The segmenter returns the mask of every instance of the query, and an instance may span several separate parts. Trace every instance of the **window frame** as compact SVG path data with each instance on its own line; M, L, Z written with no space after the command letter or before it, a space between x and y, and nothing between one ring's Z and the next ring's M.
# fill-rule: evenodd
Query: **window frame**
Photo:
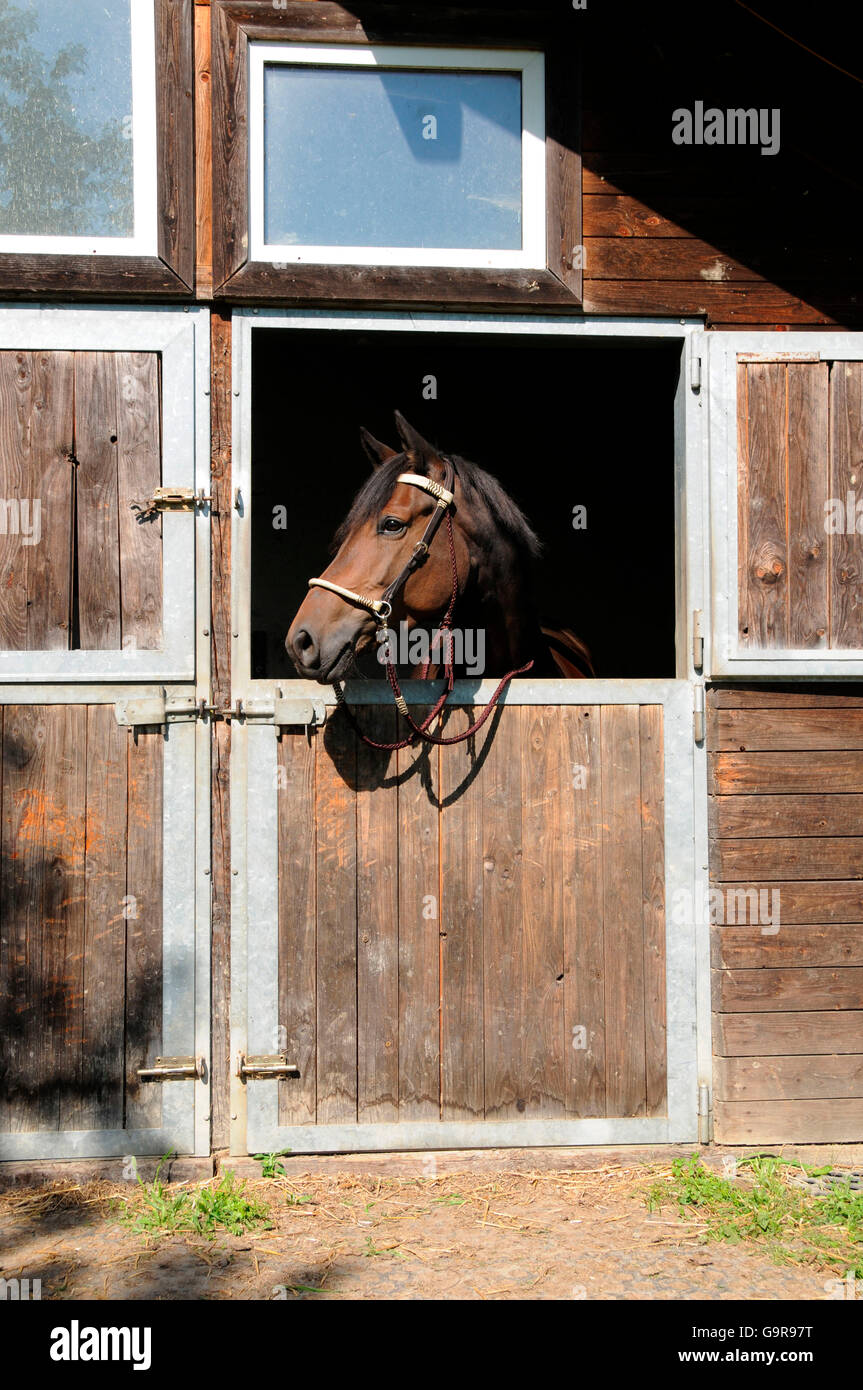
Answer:
M439 14L392 5L363 6L359 15L327 0L290 0L279 10L268 0L212 0L212 44L213 223L221 229L214 245L214 297L239 304L260 302L363 303L371 305L455 303L461 305L582 309L581 203L580 112L576 34L558 11L447 10ZM416 255L403 262L324 260L314 262L258 259L250 222L252 141L250 95L253 80L252 44L259 50L253 61L264 65L267 45L359 46L365 49L435 50L457 63L458 55L497 54L514 62L524 50L543 56L545 77L545 252L532 258L543 264L506 266L458 264L418 264Z
M154 294L167 298L187 298L193 293L195 258L193 63L193 0L152 0L152 18L145 2L133 8L133 137L144 158L134 169L135 232L132 238L105 238L34 236L0 237L0 294L10 298L38 294L62 296L77 290L113 298L134 298ZM152 33L153 55L140 47ZM149 225L140 227L139 216Z

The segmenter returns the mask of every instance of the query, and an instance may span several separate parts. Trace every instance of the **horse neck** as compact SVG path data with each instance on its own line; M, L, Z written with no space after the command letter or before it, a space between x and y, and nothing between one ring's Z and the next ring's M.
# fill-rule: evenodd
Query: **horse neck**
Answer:
M454 626L481 629L485 632L486 670L493 672L516 669L538 654L541 634L530 591L528 561L511 545L497 547L491 552L476 552L472 541L471 576L454 614Z

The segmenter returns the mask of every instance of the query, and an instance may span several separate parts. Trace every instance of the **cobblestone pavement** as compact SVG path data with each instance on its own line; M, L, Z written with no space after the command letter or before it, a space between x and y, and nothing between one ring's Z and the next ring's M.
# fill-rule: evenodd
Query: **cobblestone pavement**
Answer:
M391 1178L332 1173L314 1176L292 1173L288 1180L251 1181L247 1189L271 1208L274 1229L208 1240L182 1235L142 1238L117 1223L117 1203L135 1199L135 1186L103 1183L43 1187L0 1194L0 1275L42 1279L42 1299L379 1299L826 1300L835 1271L804 1263L776 1264L767 1247L706 1243L698 1222L679 1219L673 1208L650 1213L644 1195L658 1169L614 1166L589 1172L457 1173L439 1178Z

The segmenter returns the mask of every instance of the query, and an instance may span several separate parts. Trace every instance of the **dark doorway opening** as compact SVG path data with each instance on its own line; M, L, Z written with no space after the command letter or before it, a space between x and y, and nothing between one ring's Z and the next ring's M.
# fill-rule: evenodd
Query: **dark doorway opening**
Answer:
M545 545L534 576L540 614L572 628L589 646L598 678L675 676L675 541L673 403L680 363L679 344L654 342L622 346L539 335L260 328L253 333L252 476L252 677L292 679L297 674L284 649L285 636L312 575L321 575L329 562L331 537L371 468L358 440L361 424L392 447L399 447L392 415L396 409L443 451L472 460L497 477L527 515Z

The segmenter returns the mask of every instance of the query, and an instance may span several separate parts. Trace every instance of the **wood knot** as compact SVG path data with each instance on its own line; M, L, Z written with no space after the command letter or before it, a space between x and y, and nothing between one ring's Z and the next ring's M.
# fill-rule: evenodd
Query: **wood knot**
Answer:
M754 552L751 563L751 570L755 578L763 584L774 585L784 577L786 568L785 557L772 541L761 545Z

